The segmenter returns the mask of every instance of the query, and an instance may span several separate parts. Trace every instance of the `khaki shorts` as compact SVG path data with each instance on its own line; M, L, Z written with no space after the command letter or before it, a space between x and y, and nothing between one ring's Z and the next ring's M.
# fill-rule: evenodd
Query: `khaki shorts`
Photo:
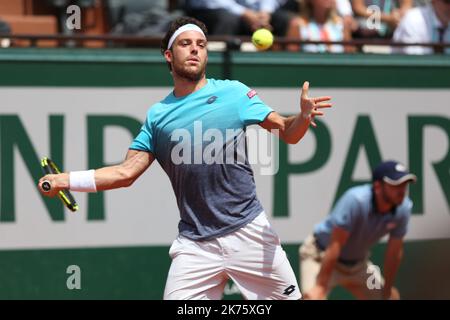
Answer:
M163 299L173 300L196 299L208 299L217 300L222 298L224 288L228 280L232 280L246 299L253 300L280 299L300 299L301 295L296 278L285 252L281 247L279 238L272 228L264 212L247 225L232 233L207 241L194 241L182 236L178 236L171 246L169 253L172 259Z
M348 290L358 299L382 299L382 291L384 280L378 267L367 259L360 262L352 266L348 266L341 263L337 262L330 278L327 294L336 286L342 286ZM302 288L302 292L306 293L315 285L317 276L320 270L324 251L321 251L316 244L314 236L310 235L305 240L299 250L300 266L300 276Z

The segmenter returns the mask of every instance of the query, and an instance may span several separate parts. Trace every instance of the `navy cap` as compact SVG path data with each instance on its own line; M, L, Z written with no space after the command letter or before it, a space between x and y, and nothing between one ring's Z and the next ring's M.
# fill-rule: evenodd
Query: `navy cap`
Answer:
M379 181L381 180L389 184L394 185L399 185L405 182L410 181L416 182L417 178L414 174L410 173L404 165L396 161L390 160L391 161L386 161L379 164L374 170L372 176L372 181Z

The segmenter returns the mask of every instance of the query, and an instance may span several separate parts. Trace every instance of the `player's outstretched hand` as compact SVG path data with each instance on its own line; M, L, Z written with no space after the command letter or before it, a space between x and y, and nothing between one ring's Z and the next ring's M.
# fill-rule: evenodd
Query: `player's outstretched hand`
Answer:
M304 118L309 120L314 127L317 126L314 120L314 116L321 116L325 113L320 109L332 107L332 104L327 102L332 98L327 96L312 98L308 97L309 86L309 82L307 80L303 85L301 95L301 99L300 106L302 115Z

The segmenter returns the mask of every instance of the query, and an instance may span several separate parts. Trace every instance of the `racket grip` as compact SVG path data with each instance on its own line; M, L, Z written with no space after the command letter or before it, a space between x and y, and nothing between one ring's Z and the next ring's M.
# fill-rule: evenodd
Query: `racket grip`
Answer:
M44 180L41 185L42 189L46 192L49 192L51 189L51 184L48 180Z

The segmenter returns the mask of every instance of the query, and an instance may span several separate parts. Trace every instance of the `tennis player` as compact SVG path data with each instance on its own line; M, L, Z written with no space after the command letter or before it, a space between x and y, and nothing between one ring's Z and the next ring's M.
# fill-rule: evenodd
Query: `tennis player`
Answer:
M176 196L180 213L179 234L169 250L172 261L167 280L164 295L164 299L221 299L227 280L232 279L246 299L300 299L301 295L294 273L277 235L272 228L257 197L253 173L247 160L245 150L237 148L245 138L245 130L248 125L257 124L270 131L276 130L279 137L288 143L295 144L302 138L310 125L315 126L314 117L323 115L322 108L330 107L330 97L308 98L308 81L303 84L299 112L295 116L283 117L262 102L255 91L237 81L206 79L205 72L208 58L206 31L204 24L192 18L183 17L174 21L162 42L162 52L173 77L174 89L166 98L149 109L146 120L130 147L124 162L119 165L92 170L49 175L41 178L39 187L45 179L51 182L52 188L46 195L53 196L60 190L66 188L75 191L92 192L130 186L156 159L169 177ZM194 141L194 128L199 128L214 135L216 144L212 150L209 143ZM240 160L230 162L229 154ZM230 129L236 134L229 136Z

